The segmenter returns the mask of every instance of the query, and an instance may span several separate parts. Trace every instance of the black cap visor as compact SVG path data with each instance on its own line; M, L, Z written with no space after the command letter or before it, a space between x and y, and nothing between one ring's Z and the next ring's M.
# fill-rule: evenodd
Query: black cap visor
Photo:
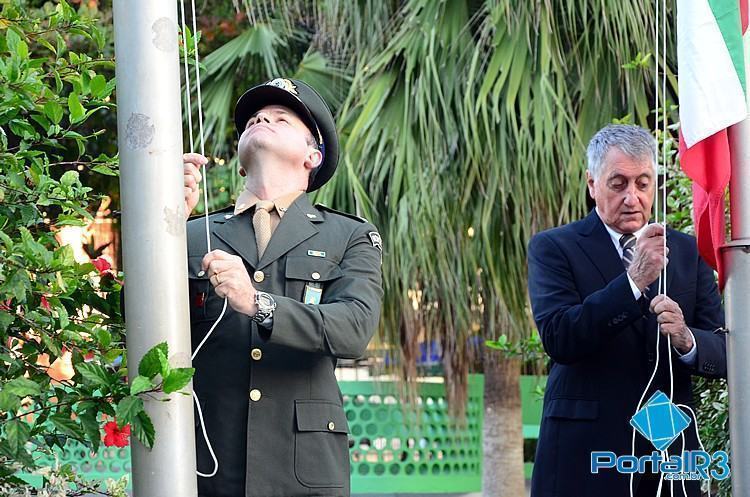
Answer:
M257 112L264 107L271 105L280 105L286 107L295 112L311 132L316 142L320 145L321 136L315 120L307 107L301 100L291 93L284 89L269 85L258 86L247 91L241 96L236 105L234 114L235 124L239 135L242 135L249 119Z

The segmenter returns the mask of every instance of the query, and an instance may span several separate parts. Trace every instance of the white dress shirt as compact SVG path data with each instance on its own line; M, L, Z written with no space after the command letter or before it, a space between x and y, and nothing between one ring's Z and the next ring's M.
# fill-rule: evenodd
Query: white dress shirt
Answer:
M683 355L678 350L674 349L679 359L684 363L690 365L694 365L697 354L696 342L691 330L690 332L693 339L692 342L693 344L691 350ZM621 259L623 254L623 249L620 243L620 239L623 234L618 232L601 220L610 236L610 237ZM627 275L635 300L641 299L642 293L628 273ZM648 225L645 225L634 233L637 240ZM600 218L602 219L597 207L596 211Z

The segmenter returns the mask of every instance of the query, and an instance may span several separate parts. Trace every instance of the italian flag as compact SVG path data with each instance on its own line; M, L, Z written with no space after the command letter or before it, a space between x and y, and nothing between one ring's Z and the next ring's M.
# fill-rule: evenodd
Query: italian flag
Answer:
M681 124L679 150L681 167L693 181L694 207L694 222L699 251L704 259L719 272L719 284L723 287L724 279L719 249L725 242L725 224L724 195L731 175L731 158L727 128L747 118L746 79L746 59L750 54L750 38L748 31L748 0L677 0L678 79L680 119Z

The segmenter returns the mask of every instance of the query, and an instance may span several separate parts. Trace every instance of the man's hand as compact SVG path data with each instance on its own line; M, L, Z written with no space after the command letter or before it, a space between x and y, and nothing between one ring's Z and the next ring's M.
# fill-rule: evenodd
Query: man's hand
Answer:
M663 225L659 224L652 224L647 226L637 241L634 256L627 272L642 293L648 285L655 281L668 261L667 257L669 250L667 246L665 254L664 239L665 233Z
M200 191L199 184L202 179L200 172L200 167L208 162L208 158L196 153L183 153L184 171L184 185L185 207L185 215L187 219L199 201Z
M650 311L657 315L657 320L660 325L660 330L663 336L671 336L671 343L674 348L678 350L681 354L685 354L691 350L693 345L693 339L692 334L685 322L682 311L678 304L665 295L657 295L651 302L650 307Z
M220 250L213 250L204 256L202 263L202 269L207 272L210 282L215 288L216 294L222 298L227 298L229 303L235 311L251 316L256 313L255 296L256 291L252 284L251 280L242 260L239 256L232 255Z

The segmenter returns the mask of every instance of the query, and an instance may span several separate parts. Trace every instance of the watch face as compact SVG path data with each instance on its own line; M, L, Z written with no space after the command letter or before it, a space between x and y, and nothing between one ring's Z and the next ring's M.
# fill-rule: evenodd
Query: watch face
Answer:
M273 306L274 302L274 301L271 297L271 296L265 293L260 293L259 291L258 296L258 302L259 306L261 306L265 308L269 308Z

